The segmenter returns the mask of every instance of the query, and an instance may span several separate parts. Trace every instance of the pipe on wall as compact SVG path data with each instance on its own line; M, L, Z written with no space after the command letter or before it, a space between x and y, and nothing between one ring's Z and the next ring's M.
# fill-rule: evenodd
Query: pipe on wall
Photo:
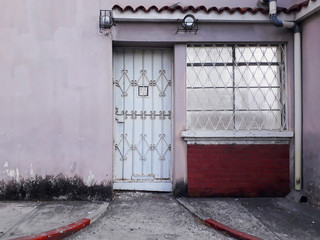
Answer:
M259 3L263 5L269 5L269 18L271 23L277 27L283 27L293 29L294 33L294 86L295 118L295 152L295 190L302 190L302 102L301 65L301 31L299 27L296 23L293 22L283 21L277 18L277 0L260 0Z
M301 33L299 29L296 29L294 35L294 82L295 104L295 190L302 190L302 95L301 72Z

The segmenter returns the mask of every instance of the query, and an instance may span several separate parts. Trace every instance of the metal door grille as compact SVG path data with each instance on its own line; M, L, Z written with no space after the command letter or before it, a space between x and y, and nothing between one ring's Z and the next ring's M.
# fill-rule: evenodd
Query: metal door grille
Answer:
M172 83L171 74L172 70L171 61L171 55L169 50L114 49L114 67L115 115L115 156L114 181L144 182L171 181L171 91Z

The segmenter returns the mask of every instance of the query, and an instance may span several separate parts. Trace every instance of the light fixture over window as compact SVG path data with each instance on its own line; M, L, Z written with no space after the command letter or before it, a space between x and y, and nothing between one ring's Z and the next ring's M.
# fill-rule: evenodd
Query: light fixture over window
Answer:
M195 23L196 20L194 16L190 14L189 14L185 16L182 22L182 26L185 28L183 29L190 30L194 27Z
M178 27L177 32L192 32L196 33L198 31L198 27L197 20L192 14L187 14L182 20Z
M110 30L110 28L114 25L115 25L113 20L112 11L110 10L100 10L99 23L100 33L103 33L103 30Z

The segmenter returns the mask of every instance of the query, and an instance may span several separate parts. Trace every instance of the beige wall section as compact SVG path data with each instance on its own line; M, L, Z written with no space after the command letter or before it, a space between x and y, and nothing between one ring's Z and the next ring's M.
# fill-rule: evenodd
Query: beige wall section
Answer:
M185 141L181 137L181 131L184 131L186 128L186 73L186 44L175 44L174 47L174 134L173 138L174 144L174 158L173 173L174 183L182 181L187 183L187 145Z
M112 102L110 97L112 93L112 43L111 38L99 35L98 18L101 2L97 0L74 0L70 1L60 0L31 1L15 0L0 0L0 111L0 179L21 177L28 178L36 174L41 175L49 174L55 175L61 172L65 175L70 176L79 175L88 183L112 180Z

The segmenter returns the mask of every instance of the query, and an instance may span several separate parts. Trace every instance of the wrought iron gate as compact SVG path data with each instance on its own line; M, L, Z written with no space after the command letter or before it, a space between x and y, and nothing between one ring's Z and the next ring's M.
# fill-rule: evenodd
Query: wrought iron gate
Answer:
M172 164L171 153L172 149L171 140L171 123L172 113L171 109L172 89L172 62L171 51L167 49L114 49L114 53L113 57L114 63L113 75L115 100L114 103L115 108L114 112L115 124L114 157L114 189L140 190L161 191L171 191L172 187L171 179L172 173Z

